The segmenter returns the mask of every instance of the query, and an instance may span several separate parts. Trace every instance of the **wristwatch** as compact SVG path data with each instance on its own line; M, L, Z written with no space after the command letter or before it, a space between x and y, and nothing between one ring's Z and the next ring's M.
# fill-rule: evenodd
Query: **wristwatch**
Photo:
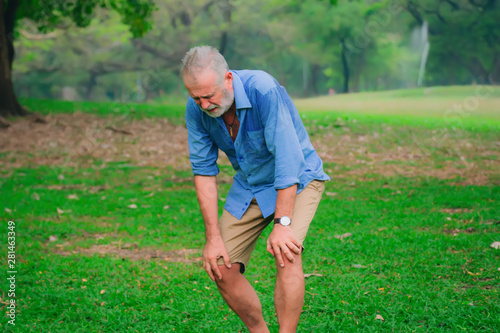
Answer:
M291 219L287 216L281 216L283 217L274 219L274 224L281 224L283 226L289 226L291 223Z

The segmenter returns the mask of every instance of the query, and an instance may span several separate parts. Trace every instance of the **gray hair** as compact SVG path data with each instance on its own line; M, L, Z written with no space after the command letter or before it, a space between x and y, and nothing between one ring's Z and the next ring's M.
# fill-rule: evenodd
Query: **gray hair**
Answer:
M206 46L199 46L191 48L186 54L182 60L181 65L181 72L183 76L188 75L194 79L197 74L201 73L207 69L210 69L214 71L218 77L217 80L219 84L222 84L225 75L229 69L228 65L224 57L220 54L218 50L213 47L204 45Z

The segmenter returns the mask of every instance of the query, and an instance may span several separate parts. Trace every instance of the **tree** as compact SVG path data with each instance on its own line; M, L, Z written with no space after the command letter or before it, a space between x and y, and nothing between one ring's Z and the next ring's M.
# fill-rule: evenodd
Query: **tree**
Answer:
M232 7L230 0L194 0L187 2L183 0L164 0L156 4L157 9L151 18L155 23L155 27L139 38L134 38L125 24L121 23L119 15L112 11L97 9L91 23L84 29L77 29L71 26L54 29L50 34L39 34L31 19L19 21L17 27L19 37L16 43L16 66L13 73L17 93L48 98L58 98L63 87L72 87L81 96L88 100L100 100L145 101L175 89L180 96L179 63L191 45L208 44L216 46L224 55L229 36L234 34L230 19Z
M133 36L137 37L141 36L152 27L150 19L155 8L154 3L150 0L44 0L0 0L0 116L6 117L26 115L27 111L20 105L15 94L12 79L12 66L14 59L15 22L23 18L28 18L35 22L42 33L61 25L68 25L71 21L79 27L84 27L90 24L95 8L99 7L115 11L120 14L123 23L128 25Z
M381 44L390 44L385 31L394 18L402 8L398 9L385 4L372 3L364 0L352 1L339 1L334 7L328 1L307 0L309 1L295 1L293 6L286 5L286 11L279 17L282 27L276 30L275 37L278 37L285 27L291 30L290 37L290 50L299 55L309 63L311 68L311 78L318 76L319 68L324 67L323 73L330 78L329 87L335 86L339 91L346 92L352 91L352 85L357 90L362 72L370 71L374 73L379 72L376 67L383 67L387 68L386 64L393 59L378 57L382 63L372 67L369 60L375 56L381 49Z
M469 71L469 78L477 82L494 84L500 82L500 36L498 25L500 18L500 0L449 0L445 1L425 0L406 0L406 9L421 26L425 20L429 25L429 36L430 46L429 65L435 78L433 84L452 83L455 78L464 76L459 72ZM450 81L441 83L443 77L451 77Z

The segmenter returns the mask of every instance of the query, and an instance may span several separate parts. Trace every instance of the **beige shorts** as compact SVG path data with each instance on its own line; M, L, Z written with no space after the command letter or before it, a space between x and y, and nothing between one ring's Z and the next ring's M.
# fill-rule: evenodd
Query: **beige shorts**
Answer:
M259 237L264 230L274 218L274 214L264 219L255 198L254 199L240 221L228 212L225 209L219 222L222 238L225 244L231 263L241 263L241 273L244 273L245 267L248 263ZM305 239L311 222L314 216L325 188L324 181L313 180L296 197L292 218L291 228L298 241L302 244ZM218 258L218 265L224 265L223 258Z

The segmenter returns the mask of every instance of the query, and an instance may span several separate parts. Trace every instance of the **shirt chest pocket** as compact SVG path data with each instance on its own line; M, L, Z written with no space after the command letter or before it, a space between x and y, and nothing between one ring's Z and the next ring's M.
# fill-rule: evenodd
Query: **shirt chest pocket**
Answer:
M267 148L266 143L264 136L264 128L259 130L251 131L246 132L245 141L244 143L245 153L256 159L262 159L268 157L270 153Z

